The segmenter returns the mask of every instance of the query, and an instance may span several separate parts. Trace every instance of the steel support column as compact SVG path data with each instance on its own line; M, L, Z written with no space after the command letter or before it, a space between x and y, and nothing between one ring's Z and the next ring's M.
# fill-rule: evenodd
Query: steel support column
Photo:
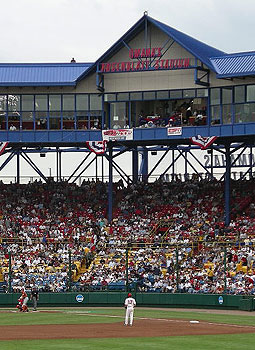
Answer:
M57 165L56 163L57 175L57 182L60 181L61 181L62 176L61 172L62 172L61 170L62 166L61 162L62 158L61 160L62 153L61 155L61 149L60 151L57 147L56 152L56 161Z
M249 162L250 167L249 170L249 177L250 181L252 179L253 169L253 157L252 159L253 153L253 148L254 147L250 146Z
M108 192L108 221L111 222L112 220L113 202L113 159L112 161L113 152L112 145L108 145L109 153L108 159L109 163L109 173Z
M95 164L95 168L96 182L98 179L98 157L96 154Z
M59 150L60 149L56 148L56 173L57 171L56 176L56 180L58 183L59 179Z
M19 184L20 184L20 151L18 150L16 151L17 161L17 170L16 183Z
M101 167L101 177L102 175L101 180L103 183L104 179L104 156L102 156L101 159L102 160Z
M174 179L175 171L175 151L176 150L172 149L172 181ZM177 158L176 161L178 158L177 156ZM180 157L180 154L179 155Z
M148 182L148 151L145 147L142 151L142 161L140 173L141 173L143 183L144 182Z
M60 149L59 154L59 180L62 181L62 153Z
M185 164L184 162L185 167L184 171L184 175L185 181L187 179L188 169L188 153L186 149L184 153L185 155Z
M227 144L225 148L226 150L225 154L226 160L225 181L225 225L227 225L228 226L230 222L230 189L231 171L231 163L230 150L230 146L228 145Z
M138 154L137 147L133 150L132 151L132 178L134 183L137 183L138 181Z

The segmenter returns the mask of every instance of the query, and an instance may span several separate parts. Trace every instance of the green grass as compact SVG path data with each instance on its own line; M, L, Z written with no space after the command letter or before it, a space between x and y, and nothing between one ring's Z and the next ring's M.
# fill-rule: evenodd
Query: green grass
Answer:
M73 324L96 323L110 323L119 322L124 319L124 309L101 309L85 308L73 309L57 309L62 312L52 313L45 313L41 312L35 313L0 313L0 325L19 325L48 324ZM170 309L163 310L149 309L151 310L137 308L135 311L135 317L158 318L162 318L196 320L220 323L243 325L255 326L255 317L251 314L247 312L247 315L239 315L217 314L212 310L208 313L196 311L191 312L177 311L173 311ZM106 317L107 315L112 316L120 316L115 318L111 317Z
M105 317L104 316L100 317L100 315L94 317L86 315L86 313L80 314L75 309L73 313L66 311L65 309L64 313L45 313L41 312L37 313L0 313L0 325L33 325L38 324L36 325L55 324L73 324L96 323L109 323L120 322L121 318L117 318Z
M206 321L211 322L231 324L255 326L255 319L254 315L247 313L247 315L231 315L227 314L222 314L212 313L215 311L211 310L210 313L206 313L197 311L190 312L178 311L172 311L171 309L161 310L149 309L151 310L139 309L138 307L135 311L135 317L161 318L182 319ZM102 310L94 310L93 313L101 314L114 315L122 315L124 311L116 309Z
M131 348L135 350L164 350L168 349L183 350L189 349L190 350L238 350L242 349L247 350L251 350L255 349L255 332L251 334L218 335L198 336L183 336L148 338L83 339L45 340L0 341L0 350L58 350L67 350L71 349L80 350L85 350L89 349L98 350L130 350ZM21 325L44 324L64 324L99 323L120 322L124 317L124 309L114 309L84 308L74 309L58 309L58 313L45 313L41 312L35 313L0 313L0 325ZM135 317L155 318L188 319L230 324L247 325L255 326L255 318L253 314L239 315L221 314L216 314L212 309L209 314L199 311L190 311L186 312L181 310L177 311L169 309L164 310L136 308L135 313ZM106 316L120 316L115 318Z
M122 338L108 339L104 338L98 339L78 339L56 340L16 341L4 341L0 342L0 346L1 350L72 350L122 350L128 350L132 349L137 350L167 350L171 349L178 350L240 350L253 350L255 342L255 334L245 334L241 335L237 334L236 335L198 336L167 337L145 338Z

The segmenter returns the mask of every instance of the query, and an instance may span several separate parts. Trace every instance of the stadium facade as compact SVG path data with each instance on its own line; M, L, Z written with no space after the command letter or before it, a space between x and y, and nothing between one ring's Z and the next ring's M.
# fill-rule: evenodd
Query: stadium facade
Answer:
M200 176L195 166L189 162L188 155L192 156L209 176L213 176L216 166L212 151L217 150L225 157L220 167L224 167L226 219L229 223L229 212L231 167L236 166L239 156L233 157L234 153L241 150L240 157L247 149L249 153L245 174L252 176L253 162L252 150L254 145L255 125L255 52L228 54L210 46L150 17L145 12L141 19L136 23L111 47L95 63L78 63L73 60L69 63L53 64L0 64L0 137L5 146L2 151L9 155L0 167L0 171L10 162L13 157L17 155L17 182L20 181L19 157L27 161L43 180L48 181L47 177L31 159L28 154L34 152L47 153L50 149L57 153L57 180L61 180L61 156L63 152L93 151L95 158L86 166L84 171L99 155L105 157L109 163L109 219L112 211L112 188L113 170L117 172L125 182L138 181L140 177L147 181L163 159L169 157L169 165L162 175L166 174L171 168L174 175L174 166L181 157L185 162L185 174L189 166ZM191 153L202 145L198 142L205 142L204 147L209 149L212 161L210 166L205 166ZM117 161L118 155L132 151L131 176L118 166ZM149 169L148 162L150 151L160 151L164 153L154 168ZM84 161L72 173L68 181L75 179L90 153L86 153Z

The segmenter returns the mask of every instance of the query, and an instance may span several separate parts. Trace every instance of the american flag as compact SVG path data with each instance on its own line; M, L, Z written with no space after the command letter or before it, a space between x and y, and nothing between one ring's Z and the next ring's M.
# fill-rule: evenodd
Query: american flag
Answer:
M106 145L106 141L87 141L86 144L89 149L96 154L103 154L105 153Z
M191 137L191 142L196 145L197 145L203 150L207 149L210 145L212 145L217 138L217 136L205 137L200 136L202 135L198 135L194 137Z
M0 142L0 155L2 155L5 149L8 145L9 142Z

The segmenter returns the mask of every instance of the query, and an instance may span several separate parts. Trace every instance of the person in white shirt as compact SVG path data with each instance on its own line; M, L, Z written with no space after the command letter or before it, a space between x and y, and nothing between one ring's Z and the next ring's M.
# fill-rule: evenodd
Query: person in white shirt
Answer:
M134 309L135 305L136 307L136 302L134 298L132 298L132 294L130 293L128 293L128 297L125 299L125 303L124 303L126 310L125 321L124 325L127 326L129 324L131 327L133 323Z

